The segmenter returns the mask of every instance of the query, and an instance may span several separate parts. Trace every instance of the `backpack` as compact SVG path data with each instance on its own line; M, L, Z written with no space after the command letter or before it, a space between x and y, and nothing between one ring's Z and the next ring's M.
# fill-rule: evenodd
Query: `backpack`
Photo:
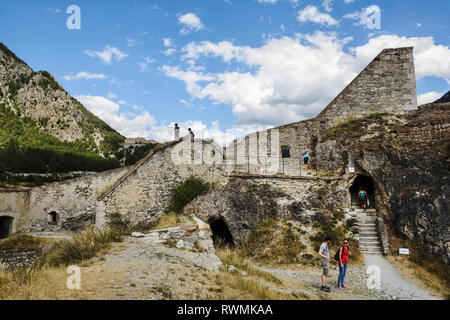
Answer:
M339 262L339 254L341 247L343 251L342 251L344 254L344 248L342 245L336 252L335 256L334 257L335 260Z

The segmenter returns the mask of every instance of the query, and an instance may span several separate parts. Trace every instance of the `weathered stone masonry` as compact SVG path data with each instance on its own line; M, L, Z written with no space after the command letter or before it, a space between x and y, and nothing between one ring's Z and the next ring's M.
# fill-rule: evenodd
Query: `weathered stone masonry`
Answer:
M163 214L172 187L190 175L202 176L206 180L223 186L228 182L231 170L224 164L213 164L191 161L187 164L175 164L172 160L172 151L178 146L176 141L166 148L153 153L144 161L134 167L120 169L13 193L9 192L0 192L0 216L10 216L14 218L12 232L61 229L78 230L95 223L99 226L104 225L109 214L119 212L135 226L149 223ZM356 118L379 112L386 113L401 113L417 108L417 101L412 48L385 49L319 114L316 118L298 122L255 133L235 142L224 150L227 161L252 158L255 163L234 165L235 172L248 172L258 174L263 173L267 170L258 157L263 153L270 156L272 152L271 138L279 134L279 147L286 146L290 148L290 157L281 161L277 157L275 165L280 173L297 177L300 173L300 163L304 145L309 145L312 150L320 141L320 131L348 118ZM60 220L57 226L47 223L51 212L59 213ZM200 150L210 149L212 141L197 141L200 145ZM300 190L311 182L297 181L294 185ZM267 149L263 151L261 142L262 138L267 138ZM255 149L249 150L250 141L257 141ZM112 190L99 197L106 188ZM237 147L240 143L244 148ZM256 155L255 159L249 155Z
M272 157L271 138L275 131L279 131L279 148L286 146L290 148L290 158L274 160L279 162L278 172L294 176L300 175L300 165L304 148L307 144L312 150L319 141L320 137L319 132L349 118L360 118L375 113L383 113L400 114L417 109L417 98L413 50L412 46L407 48L386 49L381 52L316 118L297 122L258 132L236 141L226 149L227 157L229 153L236 159L236 171L254 173L264 173L265 169L261 159L254 155L260 155L260 138L264 140L267 135L267 156ZM252 141L258 141L255 152L248 148ZM282 157L280 149L277 157ZM253 163L247 164L249 157Z

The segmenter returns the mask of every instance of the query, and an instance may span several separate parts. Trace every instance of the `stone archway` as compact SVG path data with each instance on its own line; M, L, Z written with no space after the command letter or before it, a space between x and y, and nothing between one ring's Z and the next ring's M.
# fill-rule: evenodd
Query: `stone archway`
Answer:
M359 202L358 197L358 191L362 189L364 189L367 191L369 200L369 204L368 208L375 208L375 192L376 194L375 184L372 178L368 176L364 175L358 175L353 182L349 190L350 191L351 199L352 203L354 204Z
M0 239L4 239L9 237L11 234L14 218L9 216L1 216L0 219Z
M215 246L220 247L233 247L235 246L233 238L228 226L223 218L212 218L208 220L209 224L213 235L212 234L213 241Z

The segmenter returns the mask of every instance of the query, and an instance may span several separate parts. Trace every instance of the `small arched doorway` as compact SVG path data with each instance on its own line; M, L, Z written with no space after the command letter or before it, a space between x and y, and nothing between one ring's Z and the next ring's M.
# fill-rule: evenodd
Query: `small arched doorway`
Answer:
M49 213L48 220L49 225L57 225L59 221L59 214L57 212L53 211Z
M3 216L1 217L0 218L0 239L4 239L9 237L10 236L13 224L14 218L9 216Z
M226 223L223 218L216 219L212 218L208 220L212 233L213 242L216 247L234 247L234 243L232 235Z
M359 201L358 194L359 190L363 189L367 191L368 194L369 204L367 208L375 208L375 188L373 180L368 176L362 175L358 175L350 188L350 190L352 205L358 205L359 207Z

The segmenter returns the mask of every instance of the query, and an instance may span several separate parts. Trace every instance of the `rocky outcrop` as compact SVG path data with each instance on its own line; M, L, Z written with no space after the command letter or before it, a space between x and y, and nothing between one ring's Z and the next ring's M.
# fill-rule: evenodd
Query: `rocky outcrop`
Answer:
M341 168L355 167L355 174L346 173L344 177L349 188L356 175L363 175L371 179L375 188L377 208L388 229L395 235L409 239L418 245L423 246L446 262L450 262L450 209L448 196L450 193L448 139L441 140L442 130L430 129L424 134L406 136L402 134L405 129L436 122L441 128L447 128L449 124L449 108L441 105L440 107L423 108L395 122L387 115L364 120L364 124L355 120L322 133L322 141L317 145L315 153L318 157L315 163L319 169ZM380 128L372 132L370 128ZM328 156L334 152L339 155ZM339 134L333 135L331 131Z
M341 192L337 184L331 185L326 181L301 179L279 179L260 176L249 178L234 178L229 183L195 199L184 208L184 212L196 216L210 224L214 232L213 225L219 221L230 233L232 237L232 244L239 246L244 243L248 236L253 232L268 218L272 218L298 221L305 225L315 222L326 223L319 218L323 216L326 220L328 210L344 210L341 206L343 199L348 196L345 192ZM219 237L226 238L222 230L217 230Z

